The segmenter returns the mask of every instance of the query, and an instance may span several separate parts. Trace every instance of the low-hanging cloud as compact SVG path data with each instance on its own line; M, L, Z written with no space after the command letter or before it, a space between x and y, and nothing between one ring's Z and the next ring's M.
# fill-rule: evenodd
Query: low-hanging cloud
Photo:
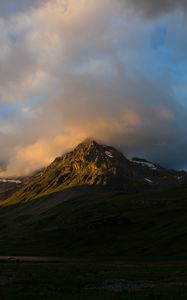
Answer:
M135 12L131 12L121 9L121 2L112 0L56 0L52 1L38 1L36 6L28 6L25 11L17 12L8 17L0 19L0 42L2 54L0 58L0 136L1 144L0 159L3 163L3 169L0 176L20 176L25 175L48 164L57 156L71 149L88 136L92 137L103 143L107 143L117 147L128 156L139 155L169 167L181 168L187 166L187 140L185 136L185 128L187 113L184 103L186 82L183 75L185 71L183 69L187 47L185 42L186 31L183 27L181 22L175 23L179 16L172 10L171 16L161 23L157 20L144 22L143 18L139 18ZM166 28L166 38L161 42L151 40L160 33L160 28ZM137 5L141 2L146 5L146 1L130 1ZM159 3L153 0L148 3ZM183 22L183 15L179 18Z

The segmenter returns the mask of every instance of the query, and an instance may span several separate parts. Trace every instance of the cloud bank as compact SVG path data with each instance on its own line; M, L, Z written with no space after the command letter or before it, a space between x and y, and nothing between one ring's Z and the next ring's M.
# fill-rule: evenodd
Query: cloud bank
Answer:
M187 120L186 95L187 67L186 58L187 48L186 37L187 31L185 17L179 10L186 10L185 1L162 1L66 0L45 1L36 1L33 6L27 0L23 9L20 1L14 1L18 6L10 10L7 5L12 5L12 1L0 2L5 13L0 18L0 44L1 48L0 67L0 137L1 143L0 160L3 166L0 176L18 176L25 175L48 164L57 156L72 148L89 135L101 142L115 145L128 156L139 155L172 168L185 168L187 164L187 141L185 130Z

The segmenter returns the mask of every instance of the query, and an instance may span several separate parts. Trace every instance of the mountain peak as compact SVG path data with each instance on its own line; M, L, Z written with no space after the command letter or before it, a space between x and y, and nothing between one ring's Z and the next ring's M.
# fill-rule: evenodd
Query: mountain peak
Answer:
M84 147L97 146L99 145L97 141L90 137L87 138L76 147L76 148L82 146Z
M32 199L40 195L55 191L58 191L77 186L92 185L108 186L108 187L124 189L128 191L132 188L143 189L148 187L146 186L159 187L165 187L187 181L187 174L175 171L171 171L160 167L156 164L151 163L143 159L137 159L129 160L121 153L113 147L97 143L93 138L87 138L72 151L57 158L45 169L36 176L30 178L16 196L21 201Z

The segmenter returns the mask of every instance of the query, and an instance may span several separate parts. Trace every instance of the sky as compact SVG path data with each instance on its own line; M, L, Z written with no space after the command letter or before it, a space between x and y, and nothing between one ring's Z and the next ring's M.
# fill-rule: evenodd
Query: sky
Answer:
M128 157L143 157L167 167L177 169L187 169L187 38L187 0L181 0L5 0L0 0L0 166L1 164L0 177L14 177L26 175L49 164L54 158L71 149L87 137L91 137L99 142L115 146Z

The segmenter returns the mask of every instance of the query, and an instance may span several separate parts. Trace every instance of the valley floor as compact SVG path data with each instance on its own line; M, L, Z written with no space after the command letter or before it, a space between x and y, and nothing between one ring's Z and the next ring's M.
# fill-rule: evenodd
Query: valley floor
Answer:
M68 258L54 262L53 259L47 260L35 260L29 259L28 261L20 260L20 262L12 263L1 260L0 267L0 299L7 300L76 300L101 300L121 300L142 300L140 299L154 300L158 299L169 300L187 299L187 260L173 261L152 260L128 259L113 259L89 258L82 259Z

